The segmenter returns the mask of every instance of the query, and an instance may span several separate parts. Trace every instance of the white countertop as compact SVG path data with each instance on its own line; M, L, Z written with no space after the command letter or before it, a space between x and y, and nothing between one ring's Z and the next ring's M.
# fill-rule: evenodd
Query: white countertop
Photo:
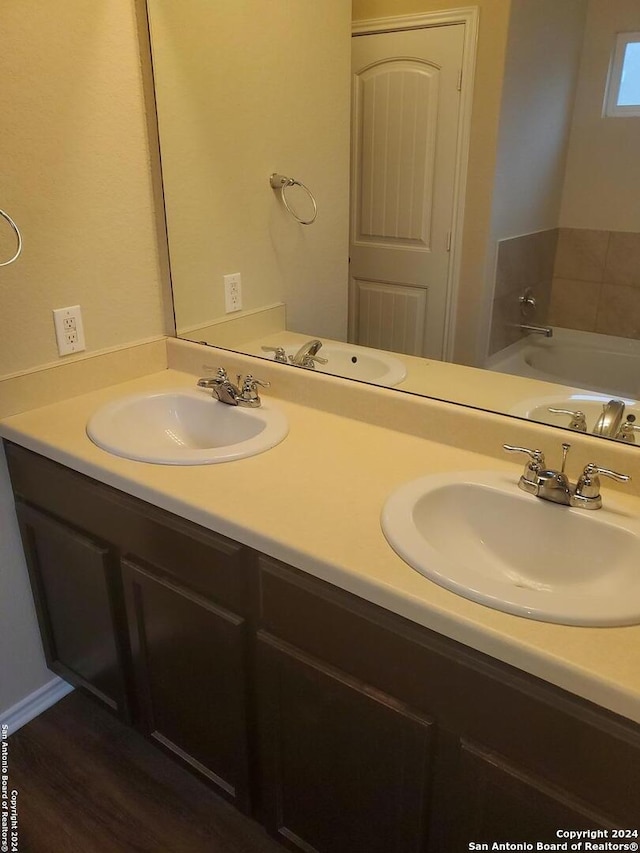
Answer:
M259 550L420 624L546 680L640 723L640 627L606 628L576 628L527 620L479 605L437 586L404 563L387 544L379 524L381 508L392 489L423 474L461 470L493 469L512 473L515 490L521 465L279 399L273 401L289 418L290 434L281 444L261 455L225 464L176 467L130 461L104 452L89 440L84 429L89 416L105 402L139 391L194 386L194 376L173 370L166 370L7 418L0 423L0 435L94 478ZM615 502L640 516L640 498L615 492Z

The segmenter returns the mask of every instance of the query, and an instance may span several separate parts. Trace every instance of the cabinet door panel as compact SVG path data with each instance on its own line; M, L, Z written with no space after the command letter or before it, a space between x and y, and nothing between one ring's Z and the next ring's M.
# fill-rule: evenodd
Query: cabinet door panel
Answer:
M560 842L556 832L560 829L611 829L616 825L566 792L547 785L545 781L530 775L508 763L501 757L468 743L462 743L461 748L460 773L461 781L460 804L464 804L460 815L462 832L458 847L459 851L468 851L470 841L487 843L497 841L524 842Z
M432 736L430 721L409 711L406 706L352 678L335 671L263 634L259 643L261 750L264 774L263 795L268 829L296 849L326 853L417 853L426 849L430 759Z
M245 672L245 637L244 620L220 608L201 596L128 559L122 562L134 665L134 675L141 705L141 724L145 734L183 760L246 811L248 807L248 775L247 766Z
M115 625L117 606L117 562L107 549L86 536L38 511L18 502L16 508L21 530L47 662L51 669L74 684L83 687L124 718L128 716L124 685L121 650L117 642Z

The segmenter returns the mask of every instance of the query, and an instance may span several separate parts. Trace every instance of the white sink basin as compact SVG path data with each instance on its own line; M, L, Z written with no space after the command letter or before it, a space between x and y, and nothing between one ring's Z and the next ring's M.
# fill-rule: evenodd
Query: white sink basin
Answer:
M569 426L570 416L549 413L549 407L574 411L581 411L585 414L588 432L592 432L604 406L612 399L622 400L625 404L625 418L633 414L640 425L640 404L635 400L613 395L606 395L584 391L571 393L526 399L512 406L509 411L510 414L543 423L558 426Z
M609 507L592 512L555 505L520 491L515 477L495 472L467 472L456 474L426 476L406 484L393 493L384 506L381 522L388 543L408 564L434 582L469 599L506 612L538 620L570 625L599 626L640 624L640 522L624 512L611 510L611 500L605 495Z
M226 405L212 398L210 391L183 389L154 393L136 394L112 402L99 409L87 423L87 434L96 445L113 454L138 461L175 465L193 465L226 462L262 453L281 442L288 434L288 424L284 415L267 404L255 409Z
M316 364L315 371L347 378L359 380L382 386L389 387L395 386L405 379L407 372L404 363L398 358L388 353L371 348L346 343L327 341L319 351L317 355L328 360L326 364ZM285 348L287 356L294 356L299 348L289 346Z

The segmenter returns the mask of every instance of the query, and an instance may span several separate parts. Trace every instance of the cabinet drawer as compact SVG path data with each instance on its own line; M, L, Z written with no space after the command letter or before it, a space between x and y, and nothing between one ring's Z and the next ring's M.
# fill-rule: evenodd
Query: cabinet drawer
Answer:
M6 443L7 456L14 492L22 499L114 546L122 554L133 554L197 592L214 599L238 613L246 612L249 599L249 572L248 549L226 538L91 479L54 462L10 443Z

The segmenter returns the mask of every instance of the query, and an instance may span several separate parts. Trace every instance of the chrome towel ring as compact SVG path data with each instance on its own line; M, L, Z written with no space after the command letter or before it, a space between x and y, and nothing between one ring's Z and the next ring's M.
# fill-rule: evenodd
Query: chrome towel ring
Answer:
M20 255L22 250L22 237L17 225L11 217L4 211L0 209L0 216L6 220L15 233L17 240L17 247L13 256L8 260L0 262L0 267L9 265L16 261Z
M302 225L310 225L316 220L317 214L317 206L316 201L311 191L301 182L293 178L287 177L281 174L273 173L270 177L270 185L274 190L279 189L281 198L284 205L288 212ZM309 219L302 219L292 208L289 204L286 197L286 189L292 186L297 186L303 189L308 195L313 207L313 216Z

